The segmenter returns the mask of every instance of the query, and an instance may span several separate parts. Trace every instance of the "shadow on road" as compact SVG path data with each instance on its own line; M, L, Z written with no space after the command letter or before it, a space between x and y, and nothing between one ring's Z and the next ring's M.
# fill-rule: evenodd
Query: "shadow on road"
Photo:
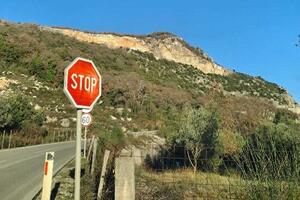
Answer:
M55 185L51 193L51 195L50 200L55 200L56 196L58 192L58 190L60 186L61 183L59 182L57 183L55 183Z

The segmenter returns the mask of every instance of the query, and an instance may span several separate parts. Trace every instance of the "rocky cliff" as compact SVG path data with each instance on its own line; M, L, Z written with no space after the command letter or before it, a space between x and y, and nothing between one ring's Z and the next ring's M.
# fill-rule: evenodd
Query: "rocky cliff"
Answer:
M141 36L125 35L121 35L109 33L92 33L79 31L70 29L58 28L42 27L42 29L50 30L50 31L62 33L63 34L77 39L81 41L93 43L101 44L113 49L118 48L126 48L136 50L143 52L147 52L152 54L158 59L165 59L177 62L179 63L191 65L199 69L205 73L209 73L221 75L226 75L231 74L229 70L213 62L213 60L206 55L202 50L194 48L190 46L182 39L176 36L169 33L154 33L149 35Z

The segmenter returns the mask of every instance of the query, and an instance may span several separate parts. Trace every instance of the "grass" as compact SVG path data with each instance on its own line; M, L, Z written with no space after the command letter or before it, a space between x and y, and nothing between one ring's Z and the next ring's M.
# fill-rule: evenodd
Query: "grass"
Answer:
M136 173L136 183L137 199L173 199L171 198L180 199L192 199L196 197L200 199L200 197L211 199L224 199L230 195L235 194L239 194L240 190L233 187L235 185L241 185L242 183L241 179L234 177L227 177L212 173L205 173L197 172L195 175L192 170L188 169L160 172L155 172L147 171L141 168L139 168ZM221 197L223 198L216 198Z
M222 199L241 199L258 200L276 199L281 200L285 199L287 200L294 199L292 200L300 199L300 183L283 181L266 181L246 180L241 178L237 175L228 176L224 176L216 173L198 172L195 175L191 169L157 172L145 170L144 168L140 167L136 171L136 195L138 200L147 200L154 199L158 200L163 199L187 200L194 199L209 199L213 200Z

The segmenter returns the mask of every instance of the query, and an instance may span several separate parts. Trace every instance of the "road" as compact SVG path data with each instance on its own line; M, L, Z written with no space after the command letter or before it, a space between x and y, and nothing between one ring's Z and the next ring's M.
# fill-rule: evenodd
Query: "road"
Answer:
M72 142L67 142L48 144L26 147L18 148L7 150L0 150L0 200L31 200L36 193L40 190L42 186L43 172L43 166L46 152L53 151L55 152L54 167L54 172L56 172L70 160L74 157L75 149L75 141L70 141Z

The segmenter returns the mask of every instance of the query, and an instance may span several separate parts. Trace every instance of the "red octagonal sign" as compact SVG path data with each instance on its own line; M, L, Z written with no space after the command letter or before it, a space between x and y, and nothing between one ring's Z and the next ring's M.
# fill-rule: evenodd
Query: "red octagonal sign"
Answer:
M81 58L77 58L65 69L64 76L64 91L67 96L74 106L81 109L87 109L91 110L101 95L101 76L94 64L91 60Z

